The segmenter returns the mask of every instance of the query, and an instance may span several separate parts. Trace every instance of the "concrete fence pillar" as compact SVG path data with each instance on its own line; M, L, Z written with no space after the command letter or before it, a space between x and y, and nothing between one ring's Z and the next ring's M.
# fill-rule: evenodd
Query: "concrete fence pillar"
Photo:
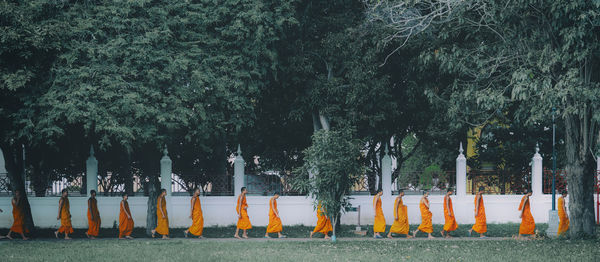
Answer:
M392 161L389 152L387 144L386 145L385 150L385 154L382 159L381 167L382 171L382 186L383 196L387 197L392 195L392 191L391 187L392 183Z
M90 148L90 154L87 160L86 161L86 182L87 188L86 186L87 193L86 191L87 196L90 196L90 191L93 190L97 191L98 189L98 162L94 155L95 154L93 146L93 144Z
M235 159L234 162L234 194L235 196L239 196L241 192L241 188L245 186L245 172L244 170L245 162L242 156L241 148L239 144L238 145L237 154Z
M459 196L465 196L466 194L466 182L467 184L466 174L467 170L466 165L466 158L464 154L463 155L464 149L463 151L462 141L459 146L459 154L457 158L456 159L456 195Z
M596 168L597 172L597 176L599 181L600 181L600 156L598 156L597 159L597 170Z
M542 195L543 193L543 163L542 161L543 159L539 153L539 147L540 146L536 145L536 152L533 157L532 160L532 181L531 186L532 184L531 192L532 190L532 195Z
M167 196L171 196L172 192L172 161L168 155L168 151L166 145L163 151L163 156L160 161L160 170L161 184L161 188L166 189L167 193Z

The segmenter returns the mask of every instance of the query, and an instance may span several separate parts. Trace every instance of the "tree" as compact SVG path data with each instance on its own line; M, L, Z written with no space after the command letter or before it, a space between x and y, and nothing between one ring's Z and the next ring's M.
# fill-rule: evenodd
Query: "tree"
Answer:
M63 24L57 19L61 7L44 0L36 0L25 3L18 1L0 1L0 26L2 30L2 37L0 37L0 127L0 146L5 160L12 192L18 190L22 192L25 215L26 227L33 231L34 225L26 192L25 183L25 168L27 164L23 161L25 148L29 152L34 145L21 130L23 123L29 121L29 118L22 118L21 114L26 110L30 114L36 114L31 110L27 110L28 106L36 101L41 93L48 87L49 68L56 55L56 51L60 48L60 32Z
M594 69L600 67L600 15L597 11L600 6L600 1L527 1L511 2L487 0L451 1L441 5L439 1L369 1L372 21L388 25L392 33L383 37L390 40L401 40L399 47L413 38L426 37L431 40L421 53L422 64L437 63L441 71L454 75L456 80L446 88L453 90L447 100L451 106L448 111L449 115L477 126L488 121L500 112L505 112L510 107L516 108L515 117L529 124L542 122L549 118L553 107L557 108L559 118L564 122L566 168L568 173L569 205L571 216L570 236L577 237L595 234L593 198L594 171L592 155L599 141L598 122L600 118L600 77ZM432 98L440 90L427 90Z
M319 130L312 137L312 145L304 151L304 164L297 173L303 174L294 180L293 185L297 190L308 193L315 201L315 207L319 202L326 212L327 216L331 219L333 224L337 225L341 214L349 204L349 196L352 186L356 184L366 169L360 160L362 157L360 150L361 146L361 141L352 137L350 131L346 130ZM336 231L336 227L334 225L332 241L335 241ZM309 172L314 173L314 178L309 179Z

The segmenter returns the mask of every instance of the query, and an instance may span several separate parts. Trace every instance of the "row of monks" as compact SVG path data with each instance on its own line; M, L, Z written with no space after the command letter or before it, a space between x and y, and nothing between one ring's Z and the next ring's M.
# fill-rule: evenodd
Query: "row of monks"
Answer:
M72 239L68 236L74 232L71 222L70 205L67 191L63 190L59 202L57 220L60 220L60 226L54 233L56 238L63 233L65 239ZM201 205L199 197L200 190L196 189L191 199L190 212L190 217L192 220L192 225L184 231L185 238L191 235L202 238L203 228L203 217ZM22 238L26 240L25 234L29 232L25 225L25 218L24 211L21 204L22 200L20 191L16 191L12 201L14 222L7 235L0 238L8 238L12 239L12 233L20 234ZM234 237L239 238L248 238L246 231L252 227L247 211L248 205L246 199L247 189L243 187L237 201L236 209L238 216L237 228ZM157 224L156 228L152 230L152 238L159 234L166 240L169 235L169 224L168 215L166 207L166 190L162 189L160 194L157 199L156 213L157 217ZM134 227L134 223L128 203L128 194L123 194L120 204L119 221L119 239L134 239L131 235ZM88 219L88 230L84 233L88 238L93 239L97 237L100 229L101 219L99 214L96 196L96 192L91 190L88 205L87 215ZM280 194L276 193L270 200L269 221L265 235L268 239L270 233L277 233L279 238L287 237L282 234L282 224L277 207L277 200ZM323 233L327 239L327 234L332 231L332 226L330 221L319 206L318 211L318 221L314 231L310 235L318 232ZM240 230L242 230L242 236L238 235Z
M394 208L394 221L388 232L387 238L393 238L392 234L406 235L407 239L415 236L420 231L428 234L428 238L433 238L432 214L430 208L427 191L420 200L419 206L421 217L421 223L417 229L413 231L412 236L409 233L409 225L407 213L407 206L403 204L402 198L405 194L401 191L395 199ZM531 236L535 235L535 223L530 208L530 200L531 192L527 192L522 198L519 207L521 221L518 238L522 238L526 235ZM482 195L484 188L481 187L474 200L474 209L475 223L469 231L469 236L474 231L480 234L480 238L484 238L487 231L486 217L484 203ZM442 237L451 237L450 232L454 231L458 228L453 209L451 196L454 190L448 190L443 202L444 216L445 222L441 233ZM381 190L379 190L373 199L373 206L375 215L373 228L374 234L374 238L382 238L381 233L386 232L386 221L382 209ZM565 200L567 193L563 192L561 197L558 200L558 206L559 222L558 235L562 234L568 230L569 226L569 219L566 211Z
M428 234L428 238L433 238L432 216L427 193L420 199L421 224L410 236L407 208L402 199L404 193L400 192L394 201L394 221L388 233L388 238L393 238L392 234L406 235L407 238L414 237L420 231ZM196 189L190 202L190 217L192 221L192 225L184 231L185 238L191 235L202 238L203 228L203 216L199 197L200 190ZM63 233L65 239L70 239L69 235L74 232L71 222L70 206L67 191L63 190L59 203L57 220L60 220L60 227L54 233L56 238ZM252 228L247 211L248 205L246 199L247 190L244 186L237 200L236 211L238 215L237 227L234 236L236 238L248 238L247 230ZM25 235L28 231L25 225L25 217L21 202L21 193L17 190L12 200L14 222L7 235L0 238L12 238L12 233L20 234L23 239L27 239ZM162 189L157 199L157 227L152 230L152 238L158 234L166 239L169 235L169 223L166 205L166 190ZM133 239L132 234L134 223L127 200L127 194L123 194L120 204L119 223L119 239ZM530 210L530 199L531 193L527 193L522 199L518 209L522 220L519 231L519 236L535 234L535 223ZM92 189L88 204L87 216L89 228L85 233L87 237L93 239L98 236L101 222L96 199L96 192ZM269 221L264 237L269 238L271 233L276 233L279 238L286 237L281 233L283 229L277 206L278 192L269 201ZM483 188L480 189L475 198L475 223L468 233L475 231L483 238L487 230L484 202L482 196ZM445 222L441 235L450 238L450 232L456 230L458 226L455 218L450 195L454 192L450 189L444 198L444 212ZM386 232L386 222L382 209L381 190L374 196L373 203L375 216L373 229L375 238L382 238L381 233ZM332 231L332 223L319 203L317 210L317 225L310 234L311 239L315 233L322 233L325 238L329 238L328 234ZM565 205L566 192L558 199L559 226L558 235L564 233L570 227ZM243 235L239 235L241 229Z

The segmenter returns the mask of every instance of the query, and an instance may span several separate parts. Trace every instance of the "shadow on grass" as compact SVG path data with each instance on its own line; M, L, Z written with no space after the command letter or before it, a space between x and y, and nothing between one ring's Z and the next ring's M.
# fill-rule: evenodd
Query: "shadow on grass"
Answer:
M518 234L519 224L513 223L507 224L488 224L488 231L485 236L492 237L511 237ZM223 227L210 227L204 228L203 236L206 238L231 238L235 232L235 225ZM302 226L284 226L282 233L291 238L308 238L310 233L314 227ZM363 226L362 229L368 231L365 236L359 235L354 233L355 225L343 225L337 235L339 237L369 238L373 236L372 225ZM47 228L37 228L31 238L54 238L54 231L57 229ZM118 229L114 228L101 228L98 238L118 238ZM469 224L459 225L457 230L451 233L452 236L459 237L464 237L468 236L468 230L473 226ZM247 232L250 238L263 238L267 227L254 227ZM183 232L187 228L171 228L169 236L172 238L184 238ZM150 236L146 235L145 228L135 228L131 235L136 238L149 238ZM77 238L86 238L85 233L88 229L76 229L70 237ZM439 236L444 225L434 225L433 236ZM543 233L547 228L547 224L536 224L536 230ZM0 230L0 234L6 234L9 230L5 228ZM419 225L410 225L411 232L416 229ZM318 233L313 236L317 239L324 236ZM426 237L425 233L419 233L416 237ZM390 224L385 228L389 231ZM276 237L276 234L271 234L272 237ZM474 233L474 237L479 234Z

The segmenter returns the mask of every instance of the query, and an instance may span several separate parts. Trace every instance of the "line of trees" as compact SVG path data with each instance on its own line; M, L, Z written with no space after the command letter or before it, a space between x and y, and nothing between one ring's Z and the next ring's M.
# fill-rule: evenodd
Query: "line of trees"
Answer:
M345 146L349 150L362 150L367 153L358 158L368 176L370 191L375 192L379 186L383 145L387 143L399 169L415 152L444 167L453 161L459 141L466 142L467 130L493 119L502 119L530 137L541 133L531 129L547 127L551 106L558 107L560 124L565 127L565 164L568 170L574 233L591 232L591 152L598 149L598 75L594 73L599 61L597 1L545 2L543 10L533 1L516 2L472 0L449 2L445 6L436 1L301 0L289 1L266 0L180 1L32 0L28 1L0 1L0 142L12 188L24 190L23 176L32 181L36 195L43 196L49 180L83 173L91 144L95 147L101 176L111 173L132 194L134 174L151 181L147 191L155 192L162 147L168 146L175 173L205 183L228 172L227 158L241 143L245 156L260 156L260 166L249 160L247 169L275 169L290 173L305 165L304 157L319 158L302 153L316 142L332 133L341 134L359 147ZM541 141L543 150L550 148L547 141ZM28 156L23 163L23 146ZM343 152L350 157L357 152Z

